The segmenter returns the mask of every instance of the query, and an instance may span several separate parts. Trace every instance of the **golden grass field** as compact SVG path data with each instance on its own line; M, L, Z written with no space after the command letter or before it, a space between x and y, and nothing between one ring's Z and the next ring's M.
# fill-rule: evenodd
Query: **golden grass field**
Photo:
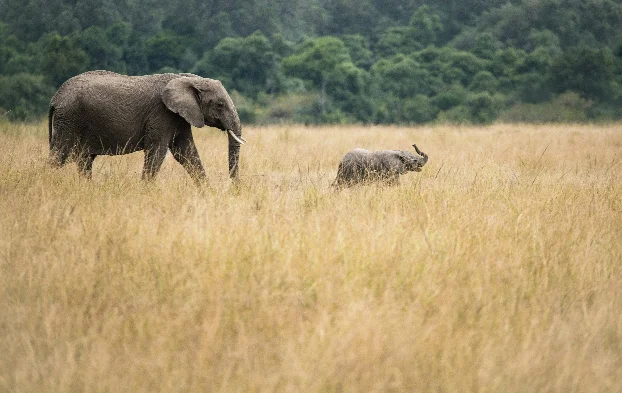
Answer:
M47 125L26 126L3 123L0 132L0 392L622 392L622 125L495 125L487 127L438 126L415 128L346 126L317 128L300 126L246 127L243 134L249 143L242 147L241 186L233 187L227 176L226 137L214 129L193 131L211 183L200 190L170 156L154 183L141 183L142 153L96 159L92 182L79 177L74 163L59 170L47 167ZM414 142L431 157L423 172L404 175L397 187L365 186L334 192L330 187L340 159L350 148L409 149Z

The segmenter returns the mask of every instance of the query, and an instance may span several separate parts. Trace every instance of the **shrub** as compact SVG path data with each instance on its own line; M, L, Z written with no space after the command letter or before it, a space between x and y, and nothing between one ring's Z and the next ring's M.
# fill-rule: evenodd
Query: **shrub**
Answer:
M46 113L50 99L54 93L54 87L48 84L43 76L22 73L10 76L0 76L0 107L7 111L6 115L9 120L30 121L37 120Z

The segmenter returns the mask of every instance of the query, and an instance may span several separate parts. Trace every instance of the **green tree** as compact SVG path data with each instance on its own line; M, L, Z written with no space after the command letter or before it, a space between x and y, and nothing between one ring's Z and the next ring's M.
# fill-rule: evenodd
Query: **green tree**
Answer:
M271 41L260 32L256 32L244 38L227 38L221 41L213 50L206 52L202 58L194 67L192 71L203 76L219 79L228 88L237 90L243 94L254 98L260 93L276 93L282 89L283 77L280 68L279 56L273 51Z
M7 65L10 60L15 56L16 56L18 51L15 47L18 42L19 42L16 37L9 34L9 26L1 22L0 23L0 74L3 74L7 73Z
M440 78L436 76L420 63L411 56L399 55L379 60L372 68L372 74L375 82L379 86L378 90L384 95L388 94L400 98L412 97L416 95L423 95L430 96L435 94L443 88L444 84Z
M149 68L148 53L147 45L145 41L137 31L133 30L130 34L128 41L124 49L123 60L126 65L128 75L143 75L150 72Z
M452 45L457 49L469 52L482 59L493 59L498 51L502 48L502 43L492 34L488 32L480 32L473 28L467 28L458 36L452 41Z
M540 30L532 29L528 37L528 44L527 51L535 50L538 48L543 48L547 50L552 56L556 56L562 52L560 41L558 35L551 31L547 29Z
M81 49L73 37L62 37L57 34L50 34L42 38L40 45L42 46L41 65L42 71L55 86L59 86L66 80L88 69L89 58L85 51Z
M352 61L349 50L341 39L334 37L322 37L317 39L307 41L292 55L283 60L283 66L287 75L308 81L311 87L320 90L319 109L323 118L336 108L341 114L339 118L348 115L359 121L368 122L373 118L373 104L369 96L370 84L370 77L367 71L355 65Z
M420 124L429 122L435 119L439 110L432 102L428 96L424 95L416 95L402 101L400 111L397 120L399 123L416 124Z
M467 90L463 86L459 84L455 84L447 87L441 91L430 100L433 105L441 110L446 111L461 104L465 103L468 96Z
M376 25L377 11L371 1L332 0L324 3L327 12L328 20L326 24L326 33L334 35L353 34L358 34L370 31L370 27Z
M186 49L185 45L185 41L182 37L171 31L162 31L146 41L146 54L150 72L157 72L165 67L169 69L179 70Z
M456 51L449 56L449 66L454 69L459 71L459 82L466 86L470 83L472 79L478 72L486 70L489 66L489 63L473 54L468 52Z
M345 35L340 37L344 44L348 50L353 63L358 67L366 70L370 69L374 61L374 55L370 48L369 42L363 35Z
M126 66L123 60L123 47L127 40L124 32L120 31L118 26L113 26L108 30L94 26L83 31L77 35L77 41L81 47L89 57L89 69L101 69L123 73L126 73Z
M496 79L492 73L488 71L479 71L473 78L469 86L469 90L473 91L494 93L497 89L498 83Z
M613 89L612 82L614 78L615 66L615 60L612 51L607 48L598 49L586 47L572 49L568 51L556 58L551 67L551 75L553 88L558 92L571 91L575 91L585 98L603 101L608 100L613 95Z
M524 60L527 55L524 50L513 48L506 48L496 52L491 61L490 68L494 75L498 77L504 77L508 78L514 76L517 72L519 65L523 64Z
M496 118L502 108L498 98L486 92L482 93L477 93L470 96L467 101L466 106L469 110L471 121L475 123L483 124L492 123Z
M480 71L489 69L491 64L490 60L481 59L471 53L454 49L454 48L447 46L442 48L429 47L412 55L430 74L441 79L444 84L450 85L459 83L464 86L468 86L474 76Z
M441 35L442 35L444 28L442 23L440 14L433 8L427 5L423 5L416 9L410 20L410 25L414 30L414 36L421 46L424 47L437 44Z
M332 72L328 74L326 92L334 101L336 106L345 113L352 115L355 120L363 122L367 122L372 121L374 114L374 109L372 100L368 93L370 90L370 76L368 72L358 67L351 62L344 61L344 62L337 64Z
M528 72L515 75L511 78L511 83L515 91L515 94L519 101L529 103L540 103L551 99L553 94L550 82L548 75L542 74L535 72Z
M556 51L553 47L539 46L537 48L520 59L515 68L514 73L511 77L512 84L520 101L531 103L538 103L546 101L552 98L552 90L550 82L551 68Z
M411 26L394 26L396 27L391 27L381 33L380 37L376 45L376 49L378 56L384 58L400 54L409 54L422 48L422 43L418 41L416 29Z
M54 93L54 87L45 81L44 76L20 73L9 76L0 76L0 107L9 113L7 115L10 120L38 120L47 110L50 99Z
M348 50L343 42L337 37L328 36L308 40L302 44L300 48L293 54L283 60L283 64L284 70L288 75L311 81L315 87L322 87L326 83L328 76L338 64L352 61Z

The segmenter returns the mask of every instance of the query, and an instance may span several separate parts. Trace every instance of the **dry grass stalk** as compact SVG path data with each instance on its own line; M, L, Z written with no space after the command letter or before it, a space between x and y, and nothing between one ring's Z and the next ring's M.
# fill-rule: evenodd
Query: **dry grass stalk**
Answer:
M0 391L13 392L237 392L502 392L620 392L622 384L622 126L495 126L481 128L439 126L424 128L356 127L293 127L245 128L240 187L230 187L226 167L226 138L217 131L194 130L210 183L199 191L172 157L152 184L140 182L142 154L96 159L92 182L79 177L74 164L58 170L48 168L45 126L20 126L0 124L3 152L0 165ZM340 159L349 148L405 149L416 142L431 158L421 173L406 174L398 187L366 186L335 192L330 189Z

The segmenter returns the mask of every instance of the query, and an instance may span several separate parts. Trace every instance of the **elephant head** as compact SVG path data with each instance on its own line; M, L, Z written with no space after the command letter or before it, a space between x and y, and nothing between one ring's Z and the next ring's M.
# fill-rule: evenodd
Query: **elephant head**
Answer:
M240 146L246 142L242 136L241 122L232 100L220 81L187 74L178 78L172 79L165 87L162 93L162 99L167 108L183 117L191 125L200 128L206 125L228 132L228 138L229 146L228 150L229 156L228 160L230 177L236 178L238 173L239 152Z
M403 152L400 156L400 160L404 163L406 171L413 171L420 172L422 167L427 163L428 159L428 155L417 148L416 144L413 144L414 149L418 155L413 154L409 152Z

